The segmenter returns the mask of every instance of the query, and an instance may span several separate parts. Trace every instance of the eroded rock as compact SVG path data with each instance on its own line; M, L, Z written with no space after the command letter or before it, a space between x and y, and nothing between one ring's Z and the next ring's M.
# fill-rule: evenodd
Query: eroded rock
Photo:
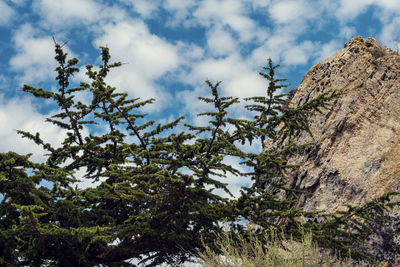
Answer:
M330 212L346 209L346 205L361 205L389 191L400 191L400 56L388 48L382 48L372 37L365 40L359 36L350 40L345 47L323 62L313 66L304 77L291 102L292 106L300 105L328 90L332 89L346 93L339 99L335 100L325 112L312 118L311 129L313 137L306 133L302 133L299 138L300 143L316 142L315 146L309 148L289 160L289 164L302 164L302 166L288 175L289 186L313 192L312 196L303 196L299 204L308 211L323 210ZM400 228L399 217L391 215L389 223L377 223L373 226L381 231L361 247L370 254L382 260L388 260L400 264L399 235ZM275 145L268 141L267 148Z

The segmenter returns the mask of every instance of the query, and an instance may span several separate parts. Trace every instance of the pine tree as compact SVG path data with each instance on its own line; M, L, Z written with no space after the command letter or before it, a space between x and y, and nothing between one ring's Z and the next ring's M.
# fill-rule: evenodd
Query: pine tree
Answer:
M269 85L266 97L248 98L256 103L246 108L257 113L252 121L228 117L228 108L240 102L236 97L220 97L218 90L220 83L207 82L212 96L198 98L210 105L210 110L197 115L210 117L208 126L201 127L185 124L187 131L175 132L177 125L183 123L184 116L166 124L159 124L147 118L140 108L153 103L155 99L129 99L127 93L119 93L104 81L111 69L122 66L120 62L110 63L109 48L101 47L102 65L97 69L90 65L86 65L86 74L90 81L74 88L70 88L70 78L79 71L77 58L68 59L61 46L55 44L58 90L54 91L24 85L23 90L39 98L49 99L58 105L59 113L46 120L67 131L67 138L56 148L41 138L39 133L17 131L24 137L43 147L48 153L45 163L35 163L29 160L30 155L20 155L13 152L0 153L0 193L3 197L0 204L0 264L6 266L132 266L129 259L138 259L149 267L165 263L173 264L187 261L204 249L203 243L212 247L215 236L224 231L226 222L232 225L232 231L245 229L238 224L244 218L253 220L267 230L270 225L281 228L288 234L299 236L297 218L304 215L315 219L317 215L294 208L295 197L290 200L281 200L271 191L260 191L258 187L244 188L240 199L223 198L214 191L219 188L230 194L226 183L220 182L228 174L250 176L255 180L262 175L272 177L284 177L285 169L296 167L287 165L287 156L304 145L295 143L296 134L302 130L309 131L308 118L328 104L330 100L339 96L334 92L329 92L297 108L282 108L289 103L284 94L276 95L276 90L285 87L277 84L282 80L274 78L274 67L270 59L262 76L268 79ZM370 213L358 207L339 217L331 217L322 224L316 224L309 221L304 225L314 233L320 242L331 241L330 246L343 250L347 232L341 228L350 224L358 227L359 218L371 219ZM256 154L243 151L237 145L258 140L262 142L268 138L288 140L280 150ZM72 185L77 182L76 171L85 169L85 179L102 182L94 188L80 189ZM255 171L243 173L223 161L226 156L236 157ZM74 100L77 92L90 93L90 104ZM370 207L368 211L382 210L382 203L389 200L388 196ZM95 134L91 131L97 125L107 128L104 134ZM280 182L274 187L296 194ZM286 223L277 224L268 219L278 217ZM40 186L42 182L51 182L52 188Z

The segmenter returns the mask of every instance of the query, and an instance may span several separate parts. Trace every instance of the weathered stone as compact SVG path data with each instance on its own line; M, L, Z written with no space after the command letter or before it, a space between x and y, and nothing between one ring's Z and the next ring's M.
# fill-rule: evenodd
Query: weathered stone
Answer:
M316 142L315 146L289 159L289 164L302 164L300 168L288 174L289 186L310 191L313 195L302 197L301 205L308 211L323 210L330 212L346 209L346 205L361 205L389 191L400 191L400 56L388 48L382 48L372 37L365 41L361 37L355 37L348 42L343 49L321 63L314 65L304 77L291 102L291 106L298 106L328 90L333 89L346 94L334 101L324 114L314 116L310 127L313 137L306 133L302 133L299 138L300 143ZM361 247L371 255L383 260L388 260L400 264L400 222L397 217L391 217L392 222L374 225L381 231L368 241ZM271 148L275 145L267 140L267 147Z

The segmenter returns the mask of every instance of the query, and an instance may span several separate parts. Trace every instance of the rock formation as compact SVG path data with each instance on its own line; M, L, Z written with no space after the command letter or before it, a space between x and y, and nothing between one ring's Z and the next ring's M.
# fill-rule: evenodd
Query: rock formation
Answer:
M288 174L289 186L312 192L312 196L303 196L299 202L307 211L324 210L330 212L345 209L347 204L360 205L380 196L387 191L400 191L400 55L388 48L383 48L372 37L365 41L362 37L355 37L348 42L343 49L321 63L314 65L304 77L291 102L293 106L300 105L326 91L332 89L346 94L334 101L324 114L313 117L310 129L314 136L302 132L299 138L300 143L314 142L314 145L289 160L289 163L301 164L301 167ZM400 220L390 216L392 222L375 226L381 233L366 241L362 248L371 255L381 260L387 260L400 264ZM267 140L267 147L271 148L275 145Z

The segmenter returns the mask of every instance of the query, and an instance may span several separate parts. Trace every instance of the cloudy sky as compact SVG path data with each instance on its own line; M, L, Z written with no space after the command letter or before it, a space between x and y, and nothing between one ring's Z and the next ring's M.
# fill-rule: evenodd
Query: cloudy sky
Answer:
M282 66L279 72L280 78L288 78L292 88L297 87L302 78L310 67L328 57L354 36L375 37L381 45L396 48L400 35L400 1L394 0L221 0L67 0L61 1L47 0L0 0L0 152L12 150L21 153L36 152L34 159L40 160L40 149L27 140L22 140L16 133L16 129L42 132L42 137L55 145L64 139L62 131L43 120L56 111L49 103L35 100L21 90L23 84L56 90L53 36L60 43L67 42L65 48L71 55L80 59L80 67L89 64L99 65L99 46L108 46L113 60L127 63L111 73L108 81L120 91L128 93L131 97L156 98L157 102L146 110L154 118L168 121L184 113L190 121L197 123L193 114L203 111L204 106L197 102L196 97L209 94L204 82L207 78L213 82L222 81L221 94L246 97L264 94L267 84L258 74L269 57ZM84 70L73 81L78 82L84 79Z

